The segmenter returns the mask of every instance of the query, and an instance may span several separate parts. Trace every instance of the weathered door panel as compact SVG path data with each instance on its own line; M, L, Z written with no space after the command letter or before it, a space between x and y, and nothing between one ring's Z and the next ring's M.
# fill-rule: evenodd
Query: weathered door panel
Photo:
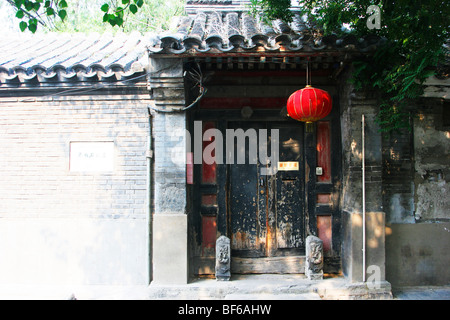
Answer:
M301 125L297 124L273 124L271 129L279 129L280 144L279 147L279 170L276 175L276 189L274 195L275 199L276 225L276 248L281 250L272 250L273 255L294 255L303 253L304 249L305 226L304 207L304 170L303 147L303 129Z
M262 166L259 160L254 158L254 152L249 152L248 143L245 147L245 164L236 164L236 154L234 164L228 164L228 209L232 254L236 257L264 257L298 255L304 253L304 186L303 144L302 129L300 125L269 123L243 122L232 122L228 127L232 129L255 130L268 129L268 150L271 150L271 130L277 129L279 133L279 161L297 163L296 169L291 171L279 171L273 175L263 175L261 171ZM270 163L269 166L277 166L279 163ZM235 146L236 149L241 146Z
M233 250L248 251L246 255L257 256L264 255L263 251L260 252L261 247L260 242L264 240L264 236L261 232L261 226L259 204L257 177L257 169L256 165L245 166L243 165L234 165L230 167L230 179L237 182L230 185L230 197L229 201L231 216L231 245Z
M260 170L256 155L249 147L249 139L245 139L245 145L239 144L236 138L235 144L233 164L228 165L229 171L229 199L228 203L229 211L229 224L231 228L231 246L233 255L243 257L258 257L265 256L266 252L266 197L265 190L260 190L263 184L260 180L259 170ZM257 131L261 128L261 125L242 122L236 122L229 125L229 129L241 129L246 132L249 129ZM244 164L238 158L239 153L245 154Z

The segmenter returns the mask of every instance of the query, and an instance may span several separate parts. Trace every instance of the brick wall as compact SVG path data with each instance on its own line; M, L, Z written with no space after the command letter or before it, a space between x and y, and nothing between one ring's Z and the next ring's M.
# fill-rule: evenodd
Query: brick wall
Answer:
M449 181L450 171L448 166L450 159L449 126L444 125L444 113L445 101L437 99L422 99L413 104L415 116L411 120L412 127L411 131L406 130L388 135L383 140L383 204L386 215L386 278L394 287L405 286L430 285L448 285L450 274L448 270L449 261L448 228L450 202L449 197Z
M450 161L450 128L444 118L444 110L449 107L448 100L438 99L425 99L418 110L418 116L414 118L414 156L415 178L415 192L416 202L415 219L419 222L428 222L449 221L450 217L450 169L449 165Z
M423 99L422 101L418 101L414 107L414 115L411 122L412 131L405 130L386 135L383 140L383 206L386 213L388 223L407 223L444 221L448 220L448 214L449 202L447 201L449 174L448 164L450 157L449 131L450 127L444 125L443 101L436 99Z
M100 284L117 283L148 283L148 237L147 186L148 180L146 155L148 132L148 95L130 96L99 95L86 97L67 97L51 100L28 98L0 98L0 261L0 282L15 282L96 283ZM114 143L113 172L74 172L70 170L70 142L110 142Z
M413 138L411 132L405 129L401 132L386 134L383 139L383 171L382 175L383 179L383 207L386 214L386 221L389 223L414 223L414 165L412 144Z

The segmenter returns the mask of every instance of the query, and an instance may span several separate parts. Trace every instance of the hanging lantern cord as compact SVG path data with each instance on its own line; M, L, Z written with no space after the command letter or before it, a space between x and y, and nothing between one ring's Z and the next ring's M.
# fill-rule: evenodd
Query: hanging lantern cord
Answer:
M312 86L312 68L311 64L310 59L308 59L309 69L309 85Z
M306 86L309 87L311 86L311 82L310 67L310 59L308 56L307 60L307 64L306 81ZM311 122L306 122L306 128L305 128L307 133L312 133L313 131L313 123Z
M307 64L306 81L306 86L311 86L311 77L309 67L310 69L310 59L308 56L307 60Z
M309 71L309 62L307 58L307 62L306 75L306 86L308 86L309 76L308 77Z

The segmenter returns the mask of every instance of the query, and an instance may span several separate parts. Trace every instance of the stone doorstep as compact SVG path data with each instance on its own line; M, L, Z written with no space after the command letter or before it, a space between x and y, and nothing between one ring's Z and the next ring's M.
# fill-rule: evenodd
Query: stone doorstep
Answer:
M149 289L149 299L192 300L309 300L344 300L373 299L392 299L391 284L386 281L375 283L372 288L366 283L351 283L342 277L313 281L308 279L303 275L232 275L231 281L217 281L214 279L198 279L186 285L176 285L150 284Z
M268 293L260 294L239 294L230 294L225 296L224 300L232 300L236 301L245 300L280 300L284 301L295 300L322 300L320 296L316 293L289 294L266 294Z
M389 300L393 299L392 291L390 283L386 281L379 281L381 282L371 283L372 284L360 282L356 283L347 283L340 287L338 286L324 286L317 291L324 300Z

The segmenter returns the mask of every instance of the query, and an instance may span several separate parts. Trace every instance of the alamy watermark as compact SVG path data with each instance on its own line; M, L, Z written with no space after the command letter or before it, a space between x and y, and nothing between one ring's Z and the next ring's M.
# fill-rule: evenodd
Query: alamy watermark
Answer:
M368 288L371 289L380 289L381 287L381 270L380 266L376 265L369 265L366 270L366 277L367 275L366 283Z
M218 129L214 128L203 131L203 126L202 121L194 121L194 131L192 136L190 130L185 130L184 135L185 139L179 139L183 136L181 130L169 130L171 141L178 141L176 145L170 148L170 158L173 163L177 165L184 165L186 162L186 156L183 151L189 153L193 152L193 164L256 164L260 163L260 175L271 175L276 174L278 170L279 152L279 129L270 129L272 130L250 128L244 131L242 128L232 129L226 129L225 134ZM204 147L203 142L211 142Z
M371 30L376 29L378 30L381 29L381 10L379 6L377 5L372 5L367 8L366 13L370 15L367 20L366 24L367 28Z

